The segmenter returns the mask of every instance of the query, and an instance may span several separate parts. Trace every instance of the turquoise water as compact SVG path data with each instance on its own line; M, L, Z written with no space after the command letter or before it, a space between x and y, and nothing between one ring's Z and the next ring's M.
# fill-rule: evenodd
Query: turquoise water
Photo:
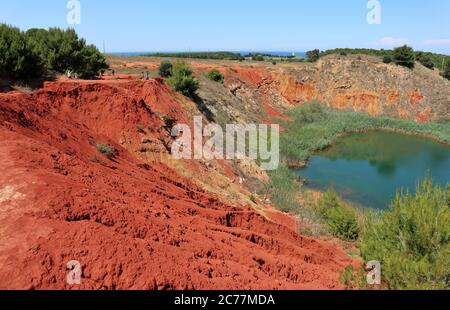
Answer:
M315 155L311 159L308 167L296 171L299 176L309 181L307 186L315 189L324 190L332 187L345 199L365 207L380 209L386 209L399 189L415 191L417 182L430 174L435 181L445 186L450 183L450 147L425 138L405 135L382 131L375 131L363 134L351 134L339 139L334 145L326 150Z

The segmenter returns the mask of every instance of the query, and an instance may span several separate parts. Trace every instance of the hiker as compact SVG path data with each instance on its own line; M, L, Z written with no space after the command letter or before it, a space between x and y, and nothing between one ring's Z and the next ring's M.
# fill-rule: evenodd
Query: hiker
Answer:
M148 71L146 71L145 78L145 80L149 80L150 78L150 72Z
M72 73L70 69L68 69L66 73L67 77L69 80L72 79Z
M112 76L115 76L115 70L113 68L112 72Z

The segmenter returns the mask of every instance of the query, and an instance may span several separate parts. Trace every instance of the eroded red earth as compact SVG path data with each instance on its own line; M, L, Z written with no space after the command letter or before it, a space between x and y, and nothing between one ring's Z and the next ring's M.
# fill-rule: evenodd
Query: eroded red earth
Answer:
M186 115L183 101L159 79L150 81L55 82L32 94L0 94L0 289L342 289L338 275L347 265L359 265L335 244L297 235L293 219L276 211L258 212L249 207L228 205L162 163L144 165L132 151L140 142L136 128L137 124L145 124L155 138L167 135L161 113L182 121ZM83 269L81 286L66 285L66 263L78 259ZM117 156L111 160L98 153L96 143L108 143L118 148Z

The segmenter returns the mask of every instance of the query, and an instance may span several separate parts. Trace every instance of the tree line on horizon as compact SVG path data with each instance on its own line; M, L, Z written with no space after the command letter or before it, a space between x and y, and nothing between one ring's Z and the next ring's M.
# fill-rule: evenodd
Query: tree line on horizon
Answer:
M143 54L142 56L156 57L175 58L200 59L223 60L246 61L244 60L259 61L265 61L274 62L275 60L280 61L285 61L292 62L297 61L301 61L304 59L294 56L282 56L274 55L266 53L252 53L242 54L237 52L223 51L215 51L211 52L183 52L163 53L159 53Z
M83 79L91 79L96 77L98 73L109 68L104 55L93 45L88 45L84 39L78 37L74 29L70 29L64 30L59 28L39 29L31 29L27 31L22 31L18 28L5 24L0 24L0 78L23 81L29 81L34 79L47 78L53 77L57 74L64 74L69 70Z
M144 54L143 56L163 57L172 58L183 58L200 59L204 59L227 60L242 60L246 59L239 53L224 51L219 51L217 52L184 52L166 53Z
M275 64L274 59L291 62L295 61L300 62L304 61L315 62L322 57L333 54L345 56L350 54L357 55L367 55L379 57L386 63L392 63L409 68L414 68L416 61L428 68L432 70L436 68L441 71L443 77L450 79L450 56L431 52L415 51L410 47L406 45L390 50L383 49L353 48L339 48L322 51L316 49L306 52L306 58L301 58L290 56L284 57L274 56L269 54L259 53L250 53L246 55L242 55L239 53L223 51L219 52L185 52L165 53L147 54L142 56L164 57L171 58L206 59L225 60L232 60L243 61L249 59L253 61L271 61Z

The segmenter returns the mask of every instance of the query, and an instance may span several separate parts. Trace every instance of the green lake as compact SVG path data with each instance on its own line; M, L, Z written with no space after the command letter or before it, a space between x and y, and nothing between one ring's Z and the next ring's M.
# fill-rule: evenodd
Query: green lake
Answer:
M396 194L397 190L408 190L414 192L418 181L429 175L437 182L444 186L450 183L450 147L430 139L384 131L374 131L369 133L359 134L350 134L338 139L335 144L326 150L311 157L308 167L296 171L301 178L308 180L307 187L322 190L332 187L345 199L365 207L380 209L386 209Z

